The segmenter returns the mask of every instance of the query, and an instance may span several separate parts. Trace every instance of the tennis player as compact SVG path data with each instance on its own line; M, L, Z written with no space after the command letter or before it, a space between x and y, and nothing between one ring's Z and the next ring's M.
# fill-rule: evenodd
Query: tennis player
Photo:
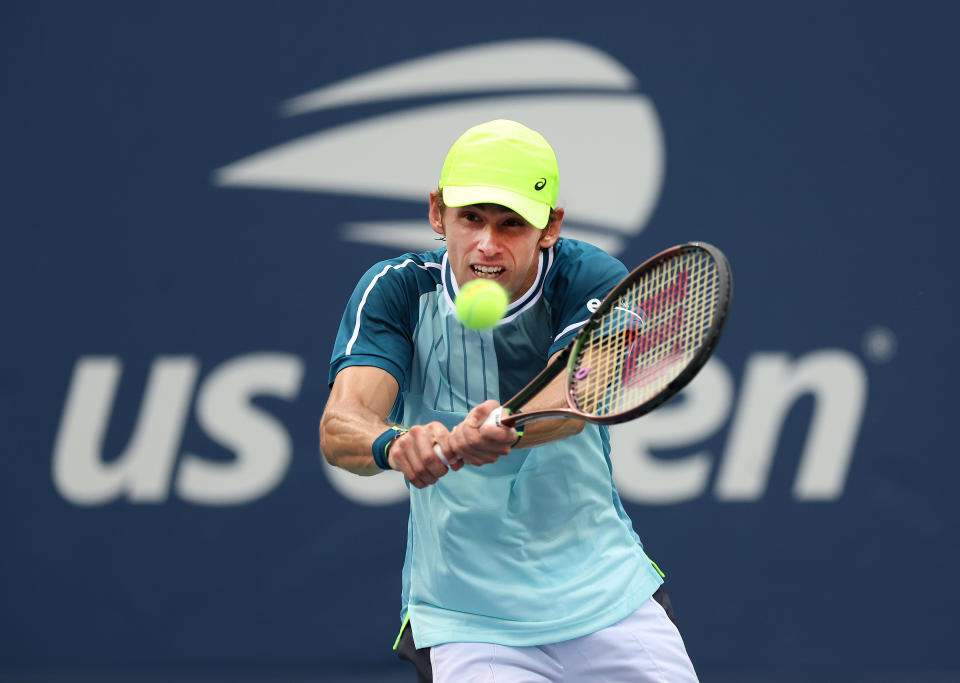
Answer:
M407 546L402 575L401 633L396 648L417 666L419 680L441 683L471 681L681 682L697 680L678 630L653 595L663 583L623 508L612 479L607 428L570 419L532 422L521 435L513 428L482 424L489 413L533 378L571 340L594 306L628 273L622 263L590 244L559 237L564 211L557 207L559 172L553 149L540 134L514 121L495 120L470 128L455 142L444 161L438 189L429 194L429 222L446 241L445 248L423 253L409 253L374 265L360 280L342 318L330 365L331 392L320 425L322 451L330 463L364 476L395 468L403 473L411 491ZM491 330L464 329L454 314L453 300L462 284L477 278L496 280L507 290L510 302L505 318ZM545 405L564 406L560 377L542 399Z

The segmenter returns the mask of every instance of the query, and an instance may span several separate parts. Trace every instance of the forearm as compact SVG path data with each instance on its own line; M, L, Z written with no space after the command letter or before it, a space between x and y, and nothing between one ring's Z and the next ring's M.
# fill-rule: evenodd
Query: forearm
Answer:
M321 449L326 459L330 464L360 475L368 476L384 471L375 464L372 453L372 444L390 425L377 415L368 411L348 411L326 410L320 425Z
M372 446L375 440L389 428L388 417L398 392L398 386L393 377L381 369L369 366L351 366L338 373L320 423L321 450L330 464L361 475L372 475L383 471L375 463L372 452Z
M585 421L574 419L561 418L539 420L522 426L523 436L514 448L528 448L559 440L580 433L585 425ZM524 407L525 411L532 412L536 410L567 407L565 395L565 376L561 374L550 382L543 392L532 400Z
M572 419L546 419L527 424L522 426L523 434L519 441L514 447L518 449L528 448L563 439L581 432L586 423L580 420Z

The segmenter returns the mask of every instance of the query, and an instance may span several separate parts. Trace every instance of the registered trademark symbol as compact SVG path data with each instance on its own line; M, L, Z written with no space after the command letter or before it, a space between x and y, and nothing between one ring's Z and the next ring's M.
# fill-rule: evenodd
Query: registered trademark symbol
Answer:
M875 326L868 329L864 334L862 340L862 348L865 355L868 359L876 363L888 363L893 359L897 351L897 340L895 335L892 330L884 326Z

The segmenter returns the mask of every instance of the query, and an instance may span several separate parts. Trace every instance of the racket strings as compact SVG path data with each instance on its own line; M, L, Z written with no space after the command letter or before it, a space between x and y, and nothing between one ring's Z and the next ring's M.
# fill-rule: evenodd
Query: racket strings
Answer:
M667 259L644 273L622 294L596 323L580 347L570 380L571 394L577 407L585 413L603 417L626 412L647 402L666 388L693 359L711 327L720 297L719 267L708 253L700 250L688 250Z

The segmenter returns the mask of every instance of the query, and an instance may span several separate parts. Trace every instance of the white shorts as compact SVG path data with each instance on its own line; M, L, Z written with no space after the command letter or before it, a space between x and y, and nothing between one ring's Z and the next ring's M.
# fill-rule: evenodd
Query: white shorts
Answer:
M430 653L434 683L546 683L565 682L642 683L683 683L698 680L677 628L657 602L651 598L620 622L592 634L559 643L530 647L515 647L482 643L450 643L432 647Z

